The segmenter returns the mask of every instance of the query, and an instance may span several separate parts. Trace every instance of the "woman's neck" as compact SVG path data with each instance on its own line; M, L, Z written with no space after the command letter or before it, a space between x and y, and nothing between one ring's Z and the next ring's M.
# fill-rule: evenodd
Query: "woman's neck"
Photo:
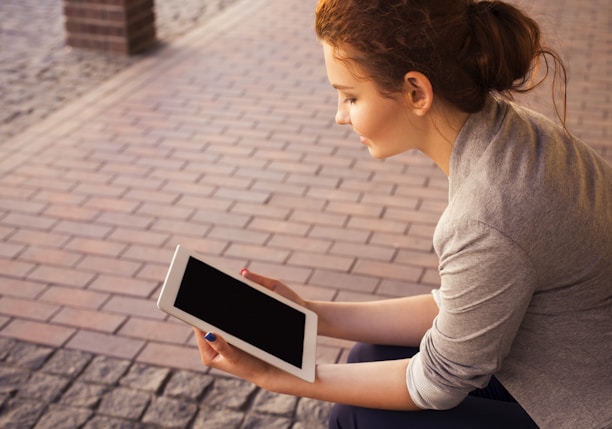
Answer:
M426 144L420 150L426 155L433 160L436 165L448 176L450 171L450 160L454 145L456 139L465 122L469 116L469 114L453 108L444 108L439 106L431 111L429 117L429 137Z

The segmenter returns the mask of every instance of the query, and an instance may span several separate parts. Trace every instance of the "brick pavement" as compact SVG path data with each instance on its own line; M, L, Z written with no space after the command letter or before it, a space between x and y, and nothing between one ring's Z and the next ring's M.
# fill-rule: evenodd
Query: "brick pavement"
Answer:
M190 329L159 312L154 304L175 245L182 242L217 260L281 278L306 297L335 300L362 300L428 292L438 281L430 234L446 202L446 178L425 157L411 152L385 161L372 160L349 129L334 125L335 95L326 80L321 51L312 31L313 3L294 0L242 0L212 20L152 56L142 60L24 132L0 144L0 375L0 422L8 427L269 427L315 428L322 424L327 404L272 395L201 367ZM536 5L559 37L570 66L569 127L611 161L610 125L611 61L611 4L603 0L577 5L572 2L547 0ZM318 353L320 362L341 361L349 343L320 338ZM544 109L548 94L533 96L531 103ZM181 380L200 380L194 386Z

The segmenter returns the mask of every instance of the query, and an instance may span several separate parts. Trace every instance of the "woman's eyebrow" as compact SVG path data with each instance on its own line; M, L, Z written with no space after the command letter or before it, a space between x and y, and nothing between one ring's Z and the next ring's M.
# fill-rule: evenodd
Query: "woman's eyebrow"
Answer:
M354 89L353 87L337 84L332 84L332 87L338 90L350 90Z

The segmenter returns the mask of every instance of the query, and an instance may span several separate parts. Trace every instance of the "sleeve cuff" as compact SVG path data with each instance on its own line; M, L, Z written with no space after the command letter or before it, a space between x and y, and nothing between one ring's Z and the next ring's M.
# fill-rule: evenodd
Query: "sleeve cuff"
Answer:
M451 392L442 390L428 380L425 374L421 357L421 353L417 353L410 361L406 370L406 382L408 390L412 400L419 408L424 409L446 410L457 406L466 396L462 394L458 396Z
M431 292L431 293L433 297L434 301L438 307L439 309L440 307L440 290L438 289L433 289Z

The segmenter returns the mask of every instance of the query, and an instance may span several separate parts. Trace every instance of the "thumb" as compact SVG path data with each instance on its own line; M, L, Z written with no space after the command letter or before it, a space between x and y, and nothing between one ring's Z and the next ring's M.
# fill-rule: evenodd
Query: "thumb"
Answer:
M204 332L196 328L194 328L195 335L200 353L201 359L203 364L209 366L223 358L223 353L226 353L229 348L228 344L219 336L211 332L204 333Z
M231 362L235 360L235 349L228 344L222 337L212 332L208 332L204 335L204 339L211 349L216 352L216 356L211 360L218 361L221 359Z
M204 334L204 338L210 343L214 343L217 339L216 335L212 332L206 332L208 333Z
M227 346L227 344L223 339L223 338L219 336L214 333L209 331L204 336L204 338L210 347L216 351L217 353L222 354L223 348Z

